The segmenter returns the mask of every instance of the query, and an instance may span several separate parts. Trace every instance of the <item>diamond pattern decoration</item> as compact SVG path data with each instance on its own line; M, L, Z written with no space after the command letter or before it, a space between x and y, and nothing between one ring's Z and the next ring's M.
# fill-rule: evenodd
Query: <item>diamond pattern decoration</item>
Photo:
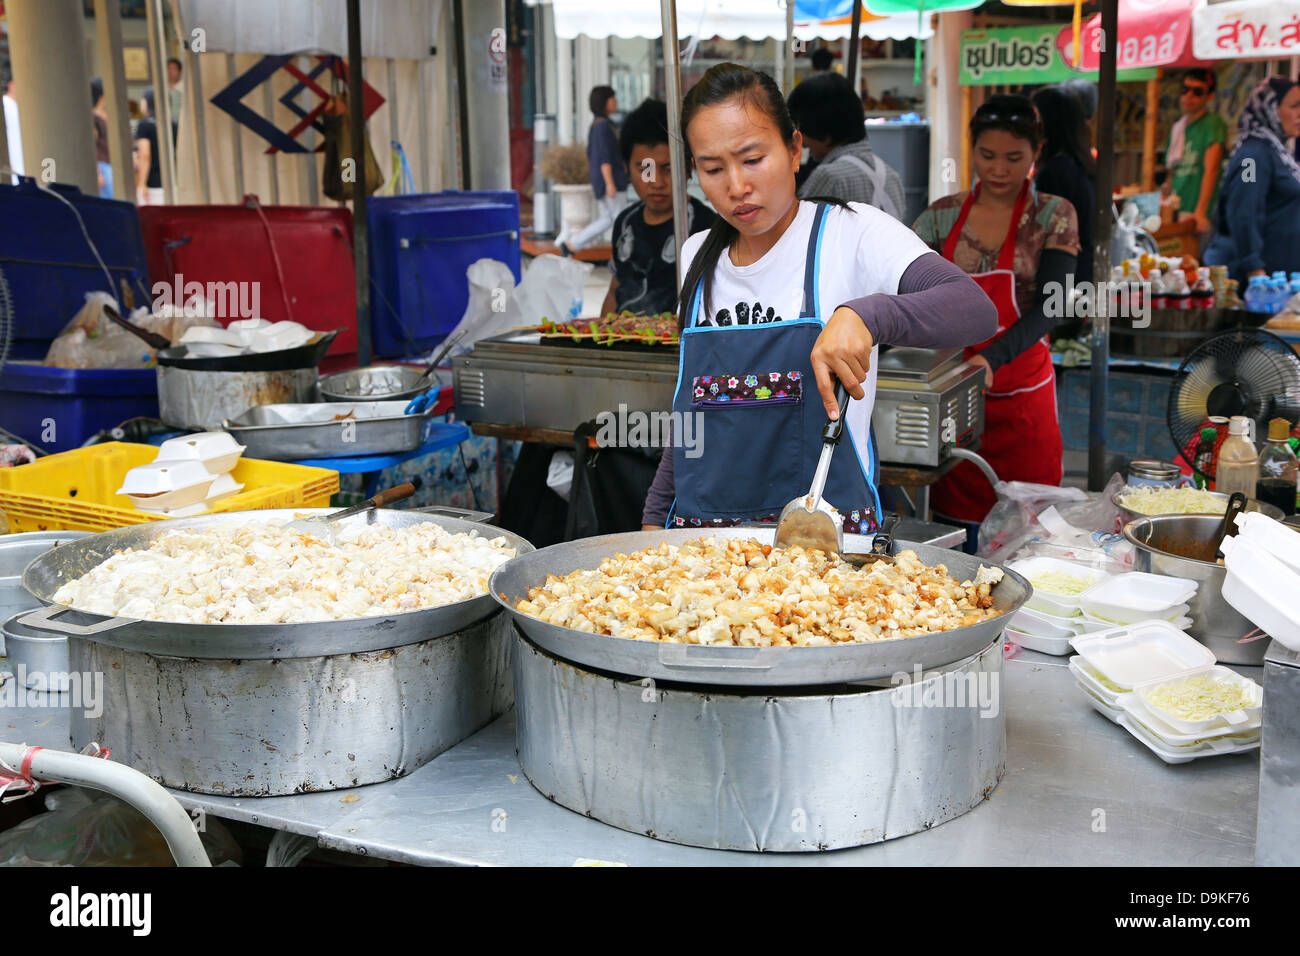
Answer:
M330 92L316 81L327 70L346 84L348 66L342 58L335 56L315 56L316 64L310 72L304 72L295 64L296 55L274 55L263 58L211 97L210 102L269 143L266 153L304 153L309 150L297 139L308 127L324 132L320 118L330 99ZM247 95L269 80L282 69L297 81L279 100L300 120L288 130L281 130L271 121L243 102ZM363 80L363 119L367 119L385 102L385 98ZM304 110L296 100L305 91L311 91L320 101L310 110ZM323 143L317 146L315 151L322 151Z

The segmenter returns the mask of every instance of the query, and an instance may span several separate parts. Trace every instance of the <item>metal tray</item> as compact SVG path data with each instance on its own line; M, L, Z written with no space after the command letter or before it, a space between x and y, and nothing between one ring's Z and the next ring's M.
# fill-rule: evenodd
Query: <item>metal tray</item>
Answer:
M495 571L488 582L492 597L511 613L519 629L541 648L568 661L610 673L662 680L717 685L778 686L821 685L888 678L900 673L911 675L915 665L925 669L946 665L978 653L1001 635L1012 614L1024 604L1033 590L1025 578L1003 567L1006 576L993 590L995 605L1003 614L975 625L917 637L839 646L754 648L729 646L720 647L628 640L549 624L514 610L517 601L527 598L529 588L543 584L548 574L563 575L581 568L596 568L604 558L667 542L677 544L703 536L699 530L679 529L608 535L559 544L516 557ZM962 552L899 541L898 549L913 549L927 565L944 564L958 580L973 579L980 565L999 566ZM715 529L706 536L748 538L771 543L775 528ZM844 545L849 554L869 552L872 536L844 535Z
M414 450L422 444L431 414L405 414L407 401L383 402L354 401L294 404L277 404L256 406L223 423L223 427L244 446L248 457L283 461L393 454Z
M254 659L309 658L374 651L403 646L458 632L497 612L496 603L486 594L447 605L379 616L334 621L275 624L185 624L105 616L52 605L24 616L23 623L39 630L74 636L125 650L195 659ZM164 533L178 529L198 529L330 514L338 508L289 508L224 513L161 521L121 528L71 541L40 556L26 568L21 583L34 597L48 604L63 583L80 577L119 551L144 547ZM521 553L533 551L531 543L509 531L459 519L388 509L378 509L340 521L346 525L373 523L399 528L429 521L451 532L475 532L489 539L503 537Z

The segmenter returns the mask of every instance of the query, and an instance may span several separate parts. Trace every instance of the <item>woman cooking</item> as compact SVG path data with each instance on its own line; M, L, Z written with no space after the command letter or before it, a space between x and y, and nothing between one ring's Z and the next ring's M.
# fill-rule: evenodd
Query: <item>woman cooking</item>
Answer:
M880 210L861 204L797 199L795 183L802 147L776 83L768 75L729 62L711 68L684 98L681 120L688 155L719 218L710 231L692 236L683 247L685 273L678 311L682 334L674 412L696 421L697 444L666 449L643 512L643 528L718 526L775 518L789 500L807 491L812 479L825 419L838 417L834 378L854 397L845 414L849 441L842 443L832 462L824 496L843 516L845 533L875 530L880 514L876 458L870 432L878 344L957 347L985 340L995 331L994 309L975 283L959 269L930 252L913 233Z
M1041 124L1029 99L1013 95L994 95L976 111L970 125L974 165L978 180L974 189L934 201L913 226L922 240L974 277L998 309L997 335L967 351L967 359L985 370L985 427L980 452L1002 479L1058 485L1062 477L1062 442L1056 406L1055 378L1045 334L1065 316L1046 306L1054 293L1061 302L1079 250L1076 212L1068 200L1036 191L1029 175L1043 137ZM961 462L934 487L932 501L936 512L967 522L981 522L997 499L992 487L972 463Z

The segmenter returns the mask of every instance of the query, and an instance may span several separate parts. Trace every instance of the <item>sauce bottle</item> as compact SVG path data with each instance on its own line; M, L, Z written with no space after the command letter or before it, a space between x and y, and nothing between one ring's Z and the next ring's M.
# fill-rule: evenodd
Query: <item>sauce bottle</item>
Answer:
M1252 421L1244 416L1234 416L1229 422L1229 437L1221 446L1215 468L1215 491L1227 495L1240 491L1252 498L1255 493L1259 468L1259 457L1248 434Z
M1258 474L1255 496L1259 501L1275 505L1287 516L1296 513L1297 484L1300 479L1300 463L1288 443L1290 436L1291 424L1284 418L1279 417L1270 420L1267 443L1260 452Z
M1197 487L1203 489L1209 489L1213 481L1215 462L1215 452L1218 439L1218 433L1214 427L1206 427L1201 429L1200 438L1194 458L1194 480Z

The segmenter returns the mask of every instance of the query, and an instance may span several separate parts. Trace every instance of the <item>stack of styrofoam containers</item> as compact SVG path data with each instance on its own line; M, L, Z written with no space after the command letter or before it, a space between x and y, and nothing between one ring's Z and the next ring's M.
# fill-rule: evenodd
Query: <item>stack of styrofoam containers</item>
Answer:
M239 493L245 486L235 481L231 473L243 452L243 447L227 432L202 432L174 438L163 443L154 462L133 468L124 476L123 485L116 493L126 496L138 509L170 517L188 517L207 512L215 502Z
M1274 639L1291 650L1300 651L1300 533L1259 513L1244 513L1236 516L1239 533L1222 541L1226 574L1222 592L1225 601Z
M1083 695L1096 710L1125 729L1167 764L1184 763L1198 758L1249 751L1259 748L1263 692L1262 686L1215 662L1213 654L1204 646L1166 621L1145 621L1133 625L1077 636L1071 641L1078 654L1067 663ZM1185 719L1151 702L1151 694L1160 688L1194 677L1206 677L1216 683L1233 683L1244 689L1245 705L1199 720Z
M1027 602L1008 622L1005 636L1013 642L1028 649L1059 656L1069 655L1071 637L1084 632L1085 624L1080 603L1081 593L1111 578L1106 572L1050 557L1031 557L1011 563L1009 567L1029 580L1034 590ZM1062 591L1059 583L1045 580L1048 575L1063 577L1071 585Z
M1094 632L1148 620L1167 621L1183 631L1192 625L1188 602L1195 596L1198 586L1194 580L1144 572L1129 572L1114 576L1091 587L1080 595L1080 602L1083 632Z

